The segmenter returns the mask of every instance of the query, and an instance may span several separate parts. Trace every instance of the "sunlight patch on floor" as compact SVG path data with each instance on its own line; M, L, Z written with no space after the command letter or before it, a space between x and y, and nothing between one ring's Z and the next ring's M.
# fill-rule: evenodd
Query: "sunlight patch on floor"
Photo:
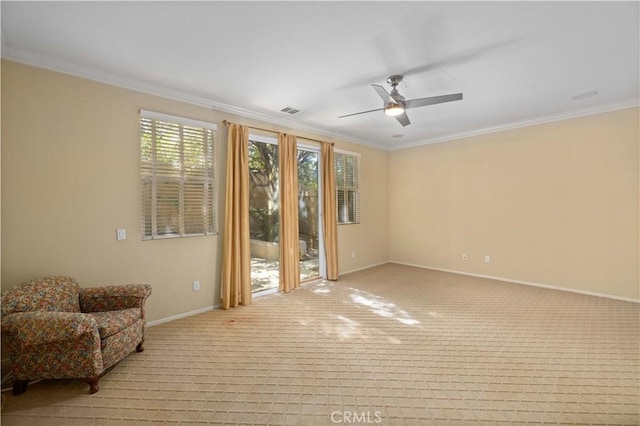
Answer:
M382 317L393 318L406 325L416 325L420 324L420 321L413 319L407 311L398 307L393 303L387 301L379 296L356 289L351 288L353 292L350 296L353 303L367 307L372 312Z

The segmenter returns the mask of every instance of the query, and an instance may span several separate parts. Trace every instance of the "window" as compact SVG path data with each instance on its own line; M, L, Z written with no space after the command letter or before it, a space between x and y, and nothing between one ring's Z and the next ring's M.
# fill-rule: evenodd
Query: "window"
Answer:
M360 154L341 152L336 151L334 155L336 180L337 200L337 214L338 224L345 224L360 223L360 203L359 180L359 172Z
M215 143L216 125L147 111L141 111L140 126L143 239L150 239L213 234L216 230L215 201Z

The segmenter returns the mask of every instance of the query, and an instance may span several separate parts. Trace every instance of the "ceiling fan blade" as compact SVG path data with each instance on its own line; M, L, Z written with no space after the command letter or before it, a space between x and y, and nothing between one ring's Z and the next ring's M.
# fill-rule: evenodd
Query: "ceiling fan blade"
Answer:
M383 81L387 75L398 74L408 77L436 69L462 64L483 58L483 57L514 49L524 41L524 37L517 37L506 40L487 44L459 52L455 55L424 63L410 68L400 69L396 66L386 67L386 72L381 71L377 74L372 74L361 79L354 80L335 88L338 90L344 90L362 86L373 81Z
M441 59L441 60L428 63L404 70L403 75L405 76L418 74L436 68L464 63L481 58L482 57L490 54L497 53L501 50L508 48L512 48L523 41L523 37L518 37L496 42L465 50L466 51L459 52L454 56Z
M390 102L397 103L386 90L385 90L383 86L378 85L374 84L370 84L378 94L382 100L386 103Z
M460 100L464 97L462 93L457 93L455 94L445 95L423 98L408 100L404 103L406 108L413 108L442 103Z
M395 117L402 126L405 127L411 123L406 113L403 113L403 114L396 116Z
M376 109L365 111L349 114L340 116L337 118L342 118L351 116L363 114L378 111L382 111L385 109L383 108L378 108Z

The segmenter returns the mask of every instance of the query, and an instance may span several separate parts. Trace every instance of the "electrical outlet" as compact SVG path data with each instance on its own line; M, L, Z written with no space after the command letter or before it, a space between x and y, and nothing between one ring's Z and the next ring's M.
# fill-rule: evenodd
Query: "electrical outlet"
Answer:
M198 280L194 280L196 281L193 281L192 286L194 292L200 290L200 282Z
M118 241L127 239L126 238L126 229L117 229L116 236L116 237Z
M491 263L491 257L488 255L486 255L485 258L485 263Z
M462 253L462 260L466 260L464 261L468 260L468 254L466 253Z

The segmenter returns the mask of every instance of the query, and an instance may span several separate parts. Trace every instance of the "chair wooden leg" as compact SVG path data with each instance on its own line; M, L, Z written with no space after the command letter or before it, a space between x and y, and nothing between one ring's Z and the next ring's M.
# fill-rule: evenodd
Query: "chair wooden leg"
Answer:
M19 395L25 392L26 391L29 380L15 380L13 386L13 392L12 390L13 395Z
M144 338L136 347L136 352L143 352L144 350L143 344L144 342Z
M94 393L98 392L99 388L98 382L100 377L96 377L87 379L86 380L90 387L90 391L89 389L90 394L94 394Z

